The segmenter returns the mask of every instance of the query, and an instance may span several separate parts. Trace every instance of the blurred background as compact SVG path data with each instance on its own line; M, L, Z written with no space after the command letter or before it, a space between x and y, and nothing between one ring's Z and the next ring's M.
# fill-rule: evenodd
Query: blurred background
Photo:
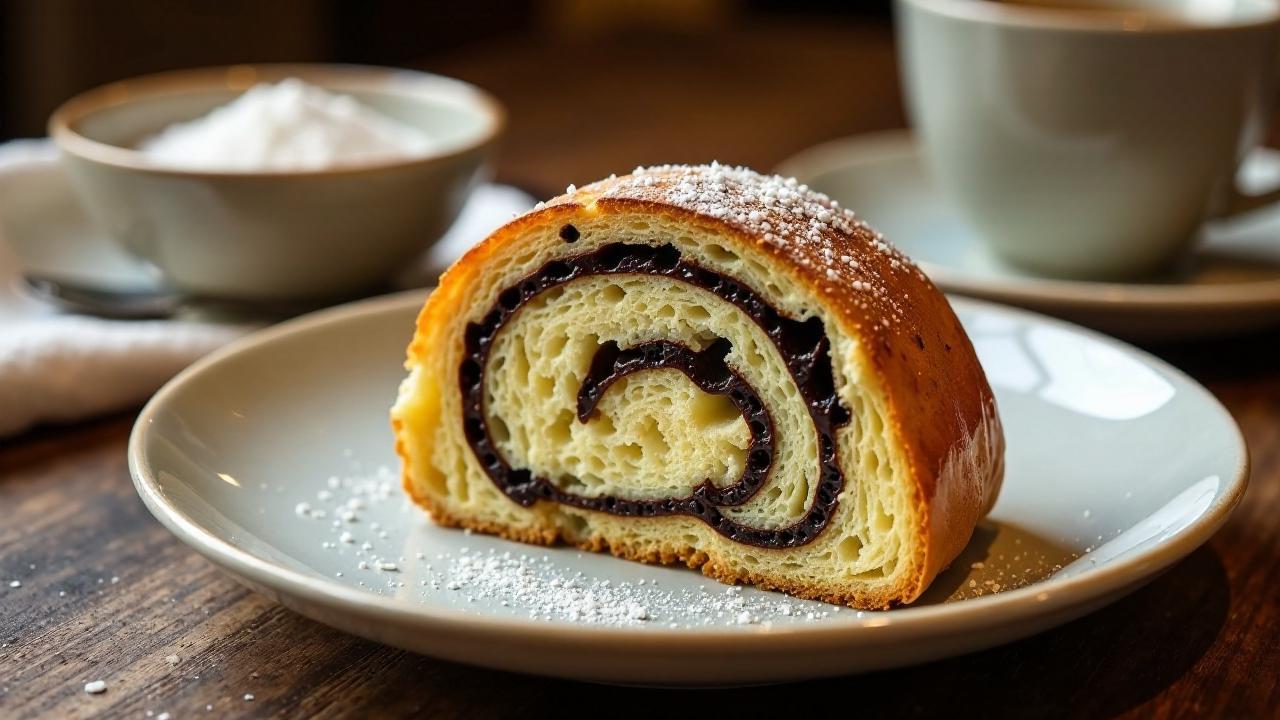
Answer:
M564 187L644 164L717 160L768 168L794 152L829 138L904 125L892 40L889 0L855 2L763 0L469 0L462 2L303 0L231 0L180 4L167 0L0 0L0 140L43 135L47 117L59 103L84 89L148 72L241 62L329 61L410 67L458 77L490 90L506 104L512 117L497 165L498 178L546 197Z

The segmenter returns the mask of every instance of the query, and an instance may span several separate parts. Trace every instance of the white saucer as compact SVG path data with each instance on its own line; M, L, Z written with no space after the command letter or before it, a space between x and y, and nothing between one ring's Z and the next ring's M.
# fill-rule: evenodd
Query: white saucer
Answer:
M1199 546L1221 525L1244 491L1248 465L1242 438L1228 413L1204 389L1165 363L1111 339L1042 316L969 300L954 301L997 394L1008 438L1007 473L999 503L961 556L912 608L863 613L751 589L733 591L688 569L649 566L564 548L538 548L435 526L402 496L387 414L403 375L402 360L424 295L412 292L331 309L260 332L199 361L164 387L141 413L130 441L129 462L137 490L152 513L175 535L250 587L328 625L378 641L442 658L505 670L615 683L690 685L747 684L832 676L928 661L1008 642L1077 618L1133 590ZM339 515L350 506L358 509L349 522Z
M1063 317L1110 333L1145 341L1182 340L1260 330L1280 325L1280 208L1263 210L1249 217L1211 224L1185 270L1175 276L1147 282L1098 282L1046 279L1010 266L994 257L932 186L911 133L899 131L853 137L816 146L783 162L777 172L793 176L850 207L916 261L943 290L1014 304ZM1260 150L1251 155L1242 173L1246 187L1265 188L1280 184L1280 151Z

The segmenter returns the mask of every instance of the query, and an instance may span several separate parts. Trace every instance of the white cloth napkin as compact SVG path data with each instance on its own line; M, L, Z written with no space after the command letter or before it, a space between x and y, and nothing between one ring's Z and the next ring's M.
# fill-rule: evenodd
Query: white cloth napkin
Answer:
M187 319L136 321L105 320L62 313L19 292L20 256L11 246L20 239L0 236L0 437L15 434L37 424L78 420L140 404L171 376L201 356L257 327ZM46 140L22 140L0 145L0 228L14 229L15 225L3 223L5 213L24 214L23 233L39 233L41 206L49 194L67 192L55 151ZM404 275L410 282L429 280L467 248L514 215L529 209L535 200L518 189L497 184L478 187L454 226L423 258L415 270ZM50 216L49 228L66 220ZM40 238L22 238L25 247Z

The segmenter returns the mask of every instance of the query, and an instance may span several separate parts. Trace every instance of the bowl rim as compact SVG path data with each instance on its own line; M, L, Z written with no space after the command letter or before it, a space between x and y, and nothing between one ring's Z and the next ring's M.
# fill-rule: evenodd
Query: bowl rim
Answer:
M391 169L426 165L476 152L494 144L507 127L507 111L499 100L479 87L455 78L411 69L353 64L317 63L256 63L193 68L141 75L92 88L64 101L48 118L48 134L64 154L116 168L157 175L193 178L325 177L353 175ZM404 158L382 158L370 161L343 163L321 168L296 169L230 170L187 168L158 162L136 149L95 140L76 130L75 124L100 111L125 105L138 100L216 90L243 91L264 80L276 82L293 76L336 92L353 92L367 89L385 94L441 101L478 110L485 118L475 136L428 153Z

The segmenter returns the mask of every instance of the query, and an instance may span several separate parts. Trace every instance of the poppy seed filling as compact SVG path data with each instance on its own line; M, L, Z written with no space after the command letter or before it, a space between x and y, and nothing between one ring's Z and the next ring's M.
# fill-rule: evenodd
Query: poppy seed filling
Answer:
M613 243L583 254L550 261L519 282L502 290L483 320L466 324L464 358L457 373L463 402L464 437L489 478L508 497L526 508L541 500L622 516L645 517L680 515L696 517L730 540L761 547L782 549L813 542L833 517L845 481L837 460L835 430L850 421L850 414L840 403L835 393L829 341L819 317L799 321L784 316L751 289L728 277L686 261L674 246ZM641 500L572 494L527 469L513 468L495 447L484 412L485 370L492 344L499 332L522 306L544 291L587 276L610 274L660 275L701 288L740 308L762 328L779 352L804 401L817 433L819 473L816 491L808 510L793 524L775 529L754 528L734 521L721 510L748 502L764 485L775 458L775 426L755 389L724 361L732 347L730 341L720 337L699 352L679 342L655 340L622 349L614 340L598 347L577 395L577 421L587 422L609 386L630 374L657 368L677 369L705 393L726 396L741 414L751 435L745 466L737 481L721 488L704 479L688 496Z

